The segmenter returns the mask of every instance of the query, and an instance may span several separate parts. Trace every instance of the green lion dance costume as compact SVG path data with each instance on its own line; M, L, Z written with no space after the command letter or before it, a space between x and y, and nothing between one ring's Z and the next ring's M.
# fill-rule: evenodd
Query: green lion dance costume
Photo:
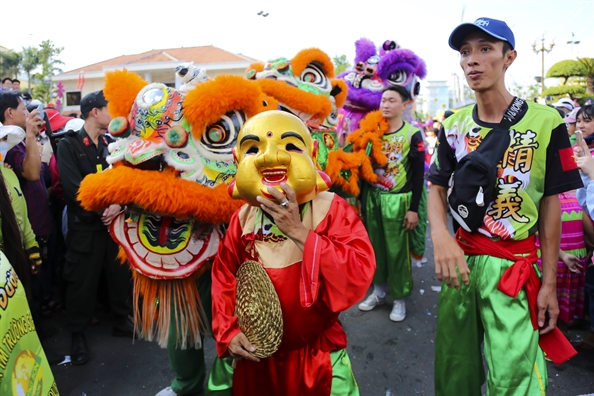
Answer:
M255 63L250 66L245 74L247 78L256 82L267 96L272 99L271 103L277 102L278 108L289 112L300 118L308 127L313 138L319 142L318 163L323 171L328 165L328 156L330 152L336 151L339 147L336 131L336 125L338 118L338 109L343 106L347 95L347 87L344 81L334 78L334 66L329 56L318 48L309 48L301 51L292 58L279 58L267 63Z

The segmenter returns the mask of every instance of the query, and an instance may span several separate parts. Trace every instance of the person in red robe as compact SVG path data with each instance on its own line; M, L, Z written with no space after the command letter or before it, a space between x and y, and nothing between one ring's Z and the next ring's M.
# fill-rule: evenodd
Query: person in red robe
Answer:
M234 197L242 197L249 202L234 214L212 269L213 329L219 358L231 357L236 361L234 370L219 359L213 367L206 394L224 394L232 390L232 395L359 395L346 350L347 338L338 317L340 313L361 300L370 286L376 266L374 252L363 224L350 205L342 197L326 191L329 187L329 178L316 168L316 145L302 121L287 112L271 111L257 115L247 122L239 135L234 153L238 167L236 181L230 187ZM235 311L236 295L236 271L247 260L255 260L263 266L278 295L282 311L283 333L279 349L269 357L260 359L254 356L256 349L240 329Z

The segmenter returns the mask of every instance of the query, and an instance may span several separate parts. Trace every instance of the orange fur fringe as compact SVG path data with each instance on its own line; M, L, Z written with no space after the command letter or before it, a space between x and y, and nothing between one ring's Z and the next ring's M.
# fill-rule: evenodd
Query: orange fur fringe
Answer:
M240 76L228 75L219 75L214 79L198 85L188 92L184 100L184 114L192 127L192 134L197 141L201 138L207 126L219 120L221 116L232 110L243 110L247 116L251 117L267 109L263 103L265 98L259 87L254 81L248 80Z
M309 48L299 51L291 60L291 65L294 75L299 76L309 63L317 63L323 68L324 72L328 78L334 78L334 66L329 56L321 50L317 48Z
M387 163L387 157L383 154L381 137L388 131L389 127L388 123L385 120L380 111L375 111L368 114L360 123L360 127L349 135L347 138L347 142L353 143L353 150L358 151L360 150L365 151L369 142L371 144L371 157L374 162L381 166L385 166Z
M266 95L274 97L274 98L292 108L312 115L319 120L325 119L332 111L332 105L328 97L311 93L289 85L284 82L270 79L261 79L255 81Z
M389 126L379 110L368 114L360 123L360 128L351 133L347 138L347 142L352 144L352 152L345 152L341 149L337 151L330 152L328 156L328 164L325 170L331 180L333 185L340 187L343 191L354 196L358 196L360 192L359 181L361 179L371 183L376 183L378 178L373 169L373 162L384 167L387 163L387 157L383 154L381 137L388 131ZM340 171L349 170L351 174L348 180L341 176ZM366 152L368 144L371 144L371 154L368 158Z
M333 185L341 188L345 192L354 196L359 195L359 189L358 185L359 179L359 168L361 165L361 156L357 153L348 153L341 150L331 151L328 155L328 162L324 171L330 178ZM342 170L349 170L351 174L348 181L339 175Z
M114 203L122 205L135 204L140 206L149 211L166 215L170 215L180 218L194 218L203 223L214 224L228 223L233 213L241 207L245 201L232 199L228 193L228 184L222 184L214 188L207 187L191 181L180 179L176 171L171 168L167 168L163 171L143 171L121 164L115 164L113 168L100 173L90 174L82 181L79 191L78 198L85 209L95 211L103 209Z
M176 348L182 349L193 348L199 349L202 345L200 335L205 334L209 326L196 284L196 279L209 269L210 265L203 265L198 271L185 279L167 280L157 280L146 277L136 271L132 271L134 287L133 300L135 332L142 339L149 341L156 340L159 346L166 349L169 333L171 315L175 315L176 341Z
M335 96L335 105L337 108L341 108L344 104L346 102L348 91L348 87L346 83L342 80L340 79L333 79L332 82L334 88L334 86L338 86L341 88L341 92Z
M248 68L246 69L246 73L253 69L254 70L257 72L260 72L264 70L265 64L262 62L255 62L251 64L250 64Z
M133 104L138 94L148 83L137 74L132 72L128 72L126 69L106 73L105 82L104 95L108 103L108 110L112 117L122 116L128 118Z
M277 99L271 96L265 94L264 101L266 109L267 110L278 110L278 107L279 103Z

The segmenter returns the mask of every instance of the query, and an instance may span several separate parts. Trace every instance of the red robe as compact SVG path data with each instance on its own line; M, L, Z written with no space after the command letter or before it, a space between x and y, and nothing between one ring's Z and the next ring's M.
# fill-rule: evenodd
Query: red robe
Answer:
M305 244L305 251L301 252L290 239L281 244L265 242L253 232L253 217L257 209L246 205L234 214L212 269L213 331L220 357L228 356L228 344L240 331L235 314L236 272L243 261L256 259L263 264L279 296L283 314L283 336L279 351L258 363L240 359L234 372L233 395L330 395L332 375L329 352L346 348L346 335L338 318L340 312L346 310L364 297L372 281L376 266L374 252L363 224L348 203L339 196L329 193L321 193L313 201L302 222L311 230ZM253 249L249 243L255 239L256 245Z

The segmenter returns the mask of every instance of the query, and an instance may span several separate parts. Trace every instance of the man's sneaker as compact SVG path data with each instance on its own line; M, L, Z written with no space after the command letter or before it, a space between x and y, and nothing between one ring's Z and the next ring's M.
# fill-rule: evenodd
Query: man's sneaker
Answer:
M393 307L389 317L390 319L391 320L395 322L399 322L404 320L406 316L406 312L405 301L402 299L396 299L398 300L394 300Z
M385 297L381 298L374 293L373 292L367 297L368 298L358 305L358 308L363 311L370 311L374 309L376 307L385 303Z
M170 386L163 389L154 396L177 396L177 393L173 391L171 387Z

